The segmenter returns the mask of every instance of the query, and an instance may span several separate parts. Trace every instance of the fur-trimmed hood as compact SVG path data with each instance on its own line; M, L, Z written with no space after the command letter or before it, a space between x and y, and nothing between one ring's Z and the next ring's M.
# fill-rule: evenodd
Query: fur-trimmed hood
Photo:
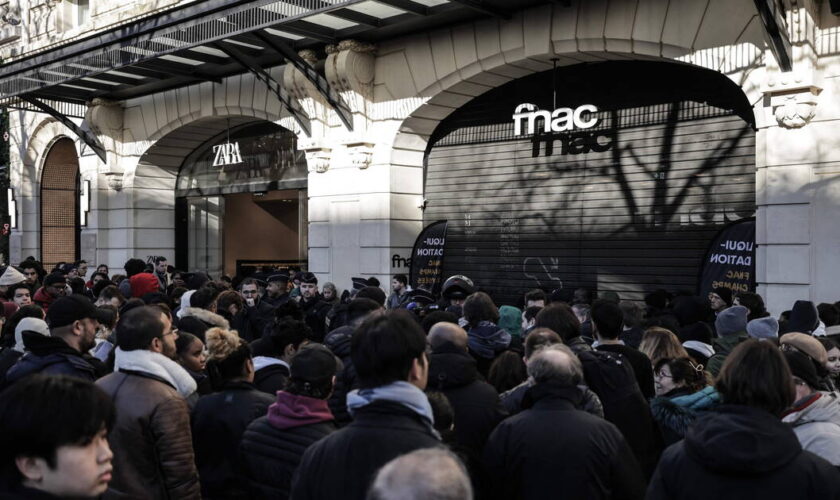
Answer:
M198 319L212 327L218 327L229 330L230 328L229 322L222 316L207 310L200 308L195 308L191 307L184 310L182 318L191 317Z

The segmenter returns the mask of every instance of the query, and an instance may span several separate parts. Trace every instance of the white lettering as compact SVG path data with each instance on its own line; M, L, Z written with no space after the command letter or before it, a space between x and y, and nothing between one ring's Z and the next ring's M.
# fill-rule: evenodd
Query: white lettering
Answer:
M583 129L594 127L598 122L598 118L594 115L598 110L596 106L588 104L582 105L573 110L572 108L559 108L551 112L544 110L539 110L534 104L524 103L517 106L512 117L514 124L514 136L534 134L538 120L542 120L542 127L545 133L570 131L574 128ZM589 119L585 119L585 114L591 115ZM523 122L526 126L523 132Z
M238 142L228 143L215 145L212 149L214 153L214 160L212 166L222 166L243 163Z

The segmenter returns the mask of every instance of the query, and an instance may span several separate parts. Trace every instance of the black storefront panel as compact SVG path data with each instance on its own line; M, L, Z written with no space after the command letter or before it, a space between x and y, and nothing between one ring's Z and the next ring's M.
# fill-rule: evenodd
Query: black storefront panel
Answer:
M514 137L511 116L517 96L487 97L471 110L472 102L442 125L443 131L434 138L427 157L425 221L449 220L444 275L465 273L502 303L516 303L524 290L539 287L546 289L588 287L619 292L623 299L641 300L644 294L657 288L695 290L701 264L709 244L722 226L755 213L755 136L753 128L731 109L692 99L657 102L656 87L642 87L640 98L623 107L615 102L598 105L598 125L585 131ZM584 95L576 95L577 104L596 97Z

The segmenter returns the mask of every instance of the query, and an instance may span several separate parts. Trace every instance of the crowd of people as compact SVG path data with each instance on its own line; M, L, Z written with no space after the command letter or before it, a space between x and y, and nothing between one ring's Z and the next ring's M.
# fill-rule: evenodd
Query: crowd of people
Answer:
M177 271L161 256L148 261L129 259L119 275L100 265L89 278L87 262L59 263L49 273L33 258L0 271L2 325L0 373L0 498L213 499L289 498L296 499L609 499L738 498L743 497L840 499L840 305L797 300L789 310L771 316L759 294L719 288L705 296L656 290L639 302L623 300L615 293L586 290L523 291L521 304L497 306L492 297L462 274L446 279L439 296L409 287L405 275L394 275L387 294L375 278L354 278L345 291L309 272L273 270L235 278Z

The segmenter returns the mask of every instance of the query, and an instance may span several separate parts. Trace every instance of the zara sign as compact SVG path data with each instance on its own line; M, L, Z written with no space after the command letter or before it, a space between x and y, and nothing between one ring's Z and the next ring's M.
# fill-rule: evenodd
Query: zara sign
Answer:
M559 108L551 112L547 110L539 110L535 104L524 103L517 106L512 117L514 121L514 136L519 136L525 134L529 135L534 134L538 119L542 119L544 133L569 131L573 129L585 129L593 127L598 123L598 119L592 115L598 111L596 106L589 104L582 105L574 109L570 108ZM523 122L526 126L523 133Z
M243 162L240 152L239 144L237 141L232 143L226 143L215 145L212 149L214 154L213 167L237 164Z

